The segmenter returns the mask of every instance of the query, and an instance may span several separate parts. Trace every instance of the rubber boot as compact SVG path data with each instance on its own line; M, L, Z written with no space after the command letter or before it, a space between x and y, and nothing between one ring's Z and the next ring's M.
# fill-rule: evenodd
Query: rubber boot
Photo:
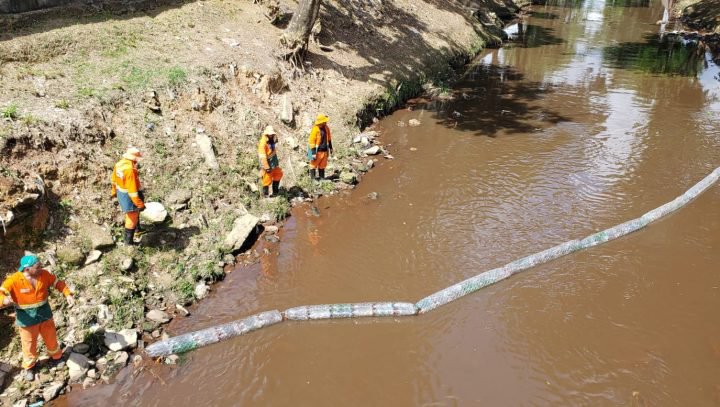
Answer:
M263 186L262 189L262 196L264 197L268 197L269 195L269 186Z
M277 196L279 193L279 189L280 181L273 181L272 184L272 192L271 196Z
M316 179L316 170L314 169L309 169L309 175L311 179Z
M124 238L124 243L127 245L134 245L134 241L135 229L125 229Z
M319 169L319 178L317 179L325 179L325 169Z

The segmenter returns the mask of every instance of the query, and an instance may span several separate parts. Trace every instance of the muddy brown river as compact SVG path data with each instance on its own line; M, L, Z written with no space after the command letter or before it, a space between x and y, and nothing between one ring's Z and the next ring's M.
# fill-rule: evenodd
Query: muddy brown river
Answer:
M312 216L309 206L297 208L281 233L282 243L263 246L271 251L255 266L237 269L185 318L172 323L170 333L179 334L238 319L257 312L309 304L397 300L413 302L455 282L570 239L579 238L631 219L676 197L720 165L720 71L703 51L661 38L662 1L588 0L535 6L535 15L508 29L515 40L503 48L482 53L456 88L457 99L443 103L419 103L382 120L377 126L395 159L381 159L354 192L318 201L320 216ZM504 406L539 405L720 406L720 185L715 185L684 209L629 236L536 267L427 314L408 318L287 322L186 354L177 366L147 365L141 370L126 368L114 384L70 393L64 402L70 405L197 406L259 405L264 406ZM418 127L396 125L412 119L422 122Z

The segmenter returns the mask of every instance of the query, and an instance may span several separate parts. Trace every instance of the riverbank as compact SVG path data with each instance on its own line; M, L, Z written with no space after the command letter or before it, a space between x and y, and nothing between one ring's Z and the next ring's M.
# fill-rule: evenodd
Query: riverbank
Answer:
M314 196L353 186L377 159L391 159L377 132L358 137L363 127L418 91L447 92L453 65L461 65L489 43L500 42L502 21L519 10L512 2L477 1L465 6L404 1L358 6L328 2L322 7L322 28L311 44L303 73L291 70L278 60L277 38L294 3L282 2L272 25L266 5L216 1L181 2L158 9L47 16L0 35L0 79L7 84L0 93L0 150L0 211L6 230L2 240L2 266L10 271L24 249L40 253L50 268L74 286L80 303L70 310L55 304L60 339L73 348L68 369L42 369L33 383L11 382L9 377L18 369L19 345L9 317L4 318L2 361L8 368L4 401L52 399L69 382L82 382L85 387L111 380L113 373L128 362L128 350L162 336L164 323L185 312L185 306L207 295L208 287L237 262L256 262L260 254L247 249L259 233L274 235L292 204L298 204ZM161 202L168 211L146 227L140 248L117 247L122 222L109 196L109 171L127 145L133 144L146 153L140 173L150 201ZM285 170L282 198L258 200L255 145L262 129L270 123L279 131L281 164ZM329 168L330 180L316 185L306 176L304 142L313 120L318 112L330 115L337 155ZM248 220L264 225L250 236L228 241L235 225Z
M684 24L691 28L696 29L708 34L720 34L720 0L681 0L674 4L674 12Z

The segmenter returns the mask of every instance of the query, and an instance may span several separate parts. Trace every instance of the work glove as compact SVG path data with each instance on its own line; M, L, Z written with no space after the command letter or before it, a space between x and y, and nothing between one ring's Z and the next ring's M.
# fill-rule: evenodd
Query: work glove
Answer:
M12 304L13 303L11 298L6 296L6 297L3 298L2 304L3 306Z

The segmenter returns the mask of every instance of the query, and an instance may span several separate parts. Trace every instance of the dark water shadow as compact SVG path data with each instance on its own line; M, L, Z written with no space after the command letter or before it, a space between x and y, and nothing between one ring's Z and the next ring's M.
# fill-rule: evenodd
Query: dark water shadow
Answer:
M609 0L604 4L608 7L614 7L635 8L645 8L650 7L651 0Z
M559 19L559 16L556 14L548 12L532 12L531 17L534 19L539 19L554 20Z
M169 10L181 7L199 0L144 0L130 3L114 0L90 5L79 2L69 5L17 14L0 14L0 42L10 40L21 37L50 31L67 27L79 25L94 24L111 20L120 21L145 16L155 17Z
M537 5L557 7L566 8L579 8L583 6L585 0L532 0L532 5Z
M660 39L657 35L647 34L644 42L628 42L610 46L603 48L603 60L604 64L613 68L631 70L655 74L689 76L694 77L706 67L705 52L705 47L703 43L696 41L688 41L667 37Z
M529 24L521 24L523 23L517 25L518 29L516 33L511 34L509 39L513 46L524 48L533 48L551 45L558 45L564 43L564 40L554 35L554 30L550 28Z
M550 90L546 89L538 82L529 82L524 80L524 75L511 67L482 64L478 64L456 88L457 99L439 106L435 117L449 127L471 132L480 136L495 137L500 134L531 133L540 128L570 120L559 112L531 103L544 97Z

